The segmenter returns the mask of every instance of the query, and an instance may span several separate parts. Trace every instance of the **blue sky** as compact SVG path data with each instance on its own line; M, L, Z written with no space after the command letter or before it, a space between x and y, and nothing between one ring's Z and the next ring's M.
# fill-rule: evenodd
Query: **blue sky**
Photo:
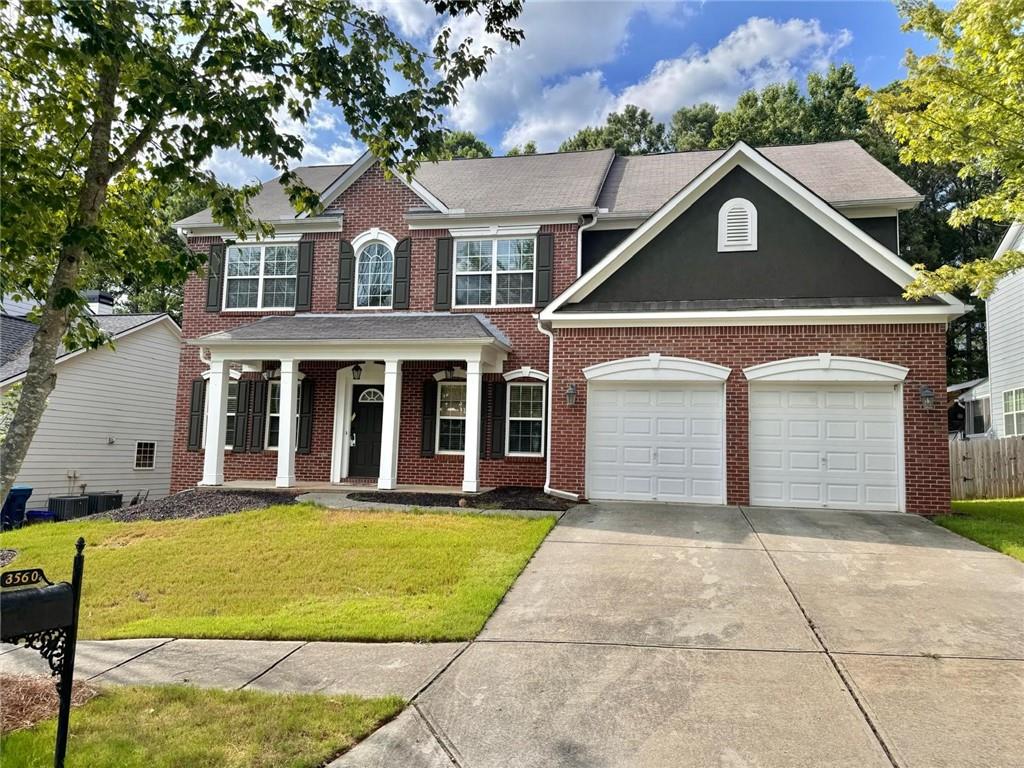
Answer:
M518 49L490 41L498 51L481 80L470 83L448 117L449 127L473 130L499 152L532 139L544 150L555 150L561 141L583 126L602 122L608 113L634 102L666 121L679 106L708 100L728 109L743 90L793 78L802 82L809 71L825 69L829 63L853 63L861 81L877 87L904 76L902 60L907 47L920 51L928 46L922 37L903 33L895 6L888 2L600 2L589 0L527 0L519 23L527 37ZM362 150L329 104L319 104L309 124L284 126L307 140L304 164L351 162ZM404 35L427 45L442 23L421 0L359 0L387 16ZM273 170L260 161L227 150L216 154L211 165L221 180L235 184L273 177ZM485 38L478 18L468 18L452 23L455 36L470 36L478 42Z

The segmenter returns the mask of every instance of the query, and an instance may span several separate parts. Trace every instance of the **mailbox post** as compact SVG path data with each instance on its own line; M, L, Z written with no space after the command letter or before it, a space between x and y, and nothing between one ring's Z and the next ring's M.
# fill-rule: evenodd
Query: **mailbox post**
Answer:
M84 562L84 539L80 537L76 543L76 553L74 557L72 582L51 583L40 568L5 571L0 576L0 638L3 642L21 644L38 651L48 663L52 675L58 678L59 707L54 760L54 768L63 768L67 747L80 602Z

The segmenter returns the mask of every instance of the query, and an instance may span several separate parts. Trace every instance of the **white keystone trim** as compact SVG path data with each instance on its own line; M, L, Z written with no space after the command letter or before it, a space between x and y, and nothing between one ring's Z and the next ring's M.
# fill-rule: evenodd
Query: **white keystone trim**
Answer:
M449 381L465 381L467 378L467 372L465 368L455 367L452 374L451 378L447 377L445 370L438 371L433 374L433 378L438 382Z
M504 381L511 381L524 378L535 379L546 383L549 379L549 374L540 371L527 366L522 367L508 372L503 375Z
M725 381L732 371L728 367L687 358L663 356L659 353L651 353L647 356L623 359L597 364L583 369L584 376L589 381Z
M896 383L904 381L910 369L898 365L857 357L837 356L824 352L813 356L797 357L774 361L745 368L743 372L749 381L841 382L885 382Z
M363 232L356 236L351 242L354 252L357 254L363 246L376 241L382 242L387 245L393 254L399 241L392 235L386 231L377 227L374 227Z
M540 225L505 225L492 224L488 225L459 227L450 227L449 232L454 238L487 238L521 236L536 236L540 229Z
M541 321L554 321L559 308L570 302L577 302L587 296L631 258L657 237L666 227L720 181L733 167L742 167L767 187L779 194L811 220L828 231L842 243L902 288L914 280L918 274L912 267L861 230L833 207L751 147L743 142L737 142L647 219L594 267L559 296L540 313ZM967 308L950 294L938 294L939 298L949 307L934 307L948 312L952 307L961 315ZM880 313L890 312L893 307L878 307ZM644 315L656 318L660 313L652 312Z

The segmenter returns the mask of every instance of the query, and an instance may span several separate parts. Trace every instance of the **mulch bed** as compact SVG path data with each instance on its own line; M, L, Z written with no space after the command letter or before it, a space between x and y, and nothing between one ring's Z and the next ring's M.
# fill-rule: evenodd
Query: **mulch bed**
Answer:
M578 503L551 496L535 488L517 487L510 487L499 488L475 495L466 495L454 493L406 492L398 491L351 492L347 497L360 502L401 504L422 507L462 507L474 509L488 509L558 511L565 511Z
M0 697L4 703L0 711L0 733L8 733L12 731L30 727L43 720L57 717L59 702L54 678L42 676L0 675ZM97 689L82 681L75 681L72 690L72 706L79 706L92 698L98 693Z
M11 563L17 555L18 551L14 549L0 549L0 567L3 567Z
M295 502L296 493L268 491L206 491L188 490L164 498L94 515L89 519L107 519L119 522L129 522L145 520L162 520L208 518Z

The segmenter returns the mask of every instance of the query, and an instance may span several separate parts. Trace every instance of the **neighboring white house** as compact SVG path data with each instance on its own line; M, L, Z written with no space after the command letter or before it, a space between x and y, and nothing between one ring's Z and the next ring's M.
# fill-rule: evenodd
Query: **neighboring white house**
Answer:
M93 350L59 351L56 368L56 384L16 482L34 487L28 508L45 508L49 496L80 492L84 483L88 492L121 491L127 504L136 493L148 491L150 499L165 496L169 492L172 443L181 337L177 324L167 314L99 315L93 319L114 339L115 349L105 346ZM0 396L24 378L35 325L25 319L4 314L0 319Z
M1001 438L1024 435L1024 270L1020 270L1003 278L986 301L987 351L989 376L958 397L966 409L965 431L968 436L989 436ZM1024 222L1017 222L1010 227L997 249L994 258L998 259L1007 251L1024 249Z

